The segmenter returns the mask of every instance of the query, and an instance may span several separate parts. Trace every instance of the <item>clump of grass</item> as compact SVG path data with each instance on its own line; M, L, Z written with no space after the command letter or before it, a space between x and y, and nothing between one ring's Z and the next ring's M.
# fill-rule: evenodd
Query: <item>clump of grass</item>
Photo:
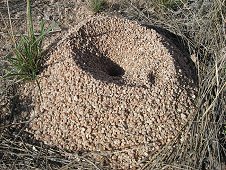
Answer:
M9 62L9 66L5 75L6 78L12 78L21 81L26 81L35 80L39 71L41 66L42 56L42 46L43 38L44 40L46 33L50 30L45 30L43 20L40 24L40 31L39 36L36 36L35 34L32 17L31 14L31 7L30 0L27 0L27 35L21 35L19 41L16 42L13 33L11 29L11 36L13 40L13 46L14 46L12 54L9 54L5 59Z
M106 0L89 0L89 5L93 12L97 13L101 12L104 8L104 7L106 4Z
M185 0L161 0L157 3L161 5L162 5L167 8L172 9L176 9L181 6L185 3Z

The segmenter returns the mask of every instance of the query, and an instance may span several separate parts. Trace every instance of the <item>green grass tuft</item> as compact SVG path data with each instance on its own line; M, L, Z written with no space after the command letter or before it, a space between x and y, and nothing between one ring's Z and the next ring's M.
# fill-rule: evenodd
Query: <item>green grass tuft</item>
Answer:
M187 1L185 0L160 0L160 2L158 2L159 4L164 6L165 7L169 9L176 9L181 6Z
M45 30L43 20L40 24L40 31L39 36L36 36L34 30L33 23L31 15L31 9L30 0L27 0L27 35L21 35L20 38L18 42L14 41L15 44L13 44L14 48L12 54L9 54L5 59L9 62L9 66L4 77L7 78L12 78L21 81L26 81L35 80L39 71L41 66L42 54L42 46L43 38L44 40L46 33L50 30ZM11 35L12 37L15 35Z
M101 12L104 8L104 7L106 4L106 0L89 0L89 5L93 12L97 13Z

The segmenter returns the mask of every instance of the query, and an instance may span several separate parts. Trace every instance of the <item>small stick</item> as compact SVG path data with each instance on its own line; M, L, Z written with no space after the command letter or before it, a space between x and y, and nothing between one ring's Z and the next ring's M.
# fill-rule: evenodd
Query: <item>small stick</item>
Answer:
M9 18L10 28L12 41L15 43L16 42L15 39L13 30L12 25L11 17L9 8L9 4L8 0L6 1L7 5L8 15Z

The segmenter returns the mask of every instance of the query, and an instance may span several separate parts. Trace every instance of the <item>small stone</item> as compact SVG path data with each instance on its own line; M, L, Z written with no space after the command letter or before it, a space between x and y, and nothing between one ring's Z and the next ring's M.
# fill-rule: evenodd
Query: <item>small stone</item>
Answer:
M187 116L186 115L182 113L181 116L182 119L185 120L186 120Z
M194 99L197 97L193 94L192 97Z

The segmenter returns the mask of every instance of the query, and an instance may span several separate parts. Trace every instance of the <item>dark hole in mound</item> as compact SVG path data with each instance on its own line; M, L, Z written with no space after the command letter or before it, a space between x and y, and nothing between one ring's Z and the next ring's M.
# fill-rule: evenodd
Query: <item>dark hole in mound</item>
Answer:
M113 66L109 68L108 67L107 74L111 76L118 77L123 76L125 73L124 69L117 65L115 65Z
M85 48L83 48L75 47L73 50L75 55L73 56L76 63L84 70L90 73L95 79L103 81L110 83L114 83L118 85L124 85L125 83L123 78L122 77L125 73L125 71L120 65L113 61L113 60L103 53L99 51L99 49L95 46L91 44Z
M148 77L148 81L149 81L151 85L155 84L155 75L153 73L149 73L147 79Z

